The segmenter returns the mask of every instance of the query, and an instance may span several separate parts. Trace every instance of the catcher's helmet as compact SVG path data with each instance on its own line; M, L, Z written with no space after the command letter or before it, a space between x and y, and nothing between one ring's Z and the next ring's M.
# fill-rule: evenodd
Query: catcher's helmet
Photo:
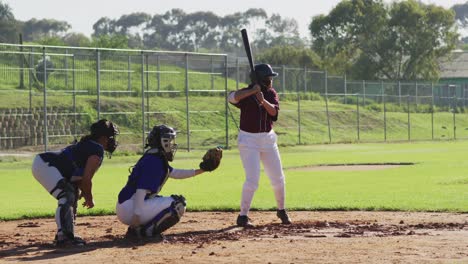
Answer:
M267 77L274 77L278 76L278 73L274 72L272 68L269 64L256 64L254 68L254 72L252 72L251 71L250 76L252 83L256 83L257 82L262 83L269 78L265 78Z
M177 145L175 142L176 135L176 131L171 127L164 125L160 125L152 127L153 128L148 135L147 140L146 147L157 148L164 154L168 161L173 161L177 149Z
M113 123L112 122L105 119L101 119L91 125L91 138L95 139L96 141L99 137L103 136L108 138L108 142L106 147L106 151L110 152L108 153L113 153L118 145L118 142L116 141L116 137L119 133L118 127Z

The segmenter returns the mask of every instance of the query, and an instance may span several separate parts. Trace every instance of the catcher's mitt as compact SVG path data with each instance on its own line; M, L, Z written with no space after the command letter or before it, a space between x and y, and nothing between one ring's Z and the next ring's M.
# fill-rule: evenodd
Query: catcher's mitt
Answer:
M212 171L216 169L220 164L222 157L222 148L218 147L216 148L212 148L208 150L205 154L202 159L203 160L199 165L200 169L204 170L205 171Z

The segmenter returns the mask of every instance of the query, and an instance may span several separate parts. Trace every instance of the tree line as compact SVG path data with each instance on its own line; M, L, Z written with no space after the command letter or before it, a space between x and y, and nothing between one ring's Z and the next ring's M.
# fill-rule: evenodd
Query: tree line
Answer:
M371 80L375 79L408 80L422 79L435 81L439 76L439 59L448 56L456 47L463 47L463 40L468 42L468 38L461 38L457 30L468 27L468 3L455 5L449 9L415 0L395 1L390 2L381 0L342 0L329 13L314 16L309 26L310 38L300 38L297 21L293 18L284 18L277 14L268 15L266 11L260 8L252 8L245 11L221 16L208 11L188 13L180 9L173 9L161 14L151 14L143 12L125 14L115 20L104 16L94 23L92 36L88 37L81 33L73 32L69 23L52 19L31 19L27 21L16 20L10 7L0 0L0 42L11 43L18 43L18 36L21 32L24 41L47 45L59 45L116 48L128 48L228 53L238 57L244 54L239 29L246 27L253 36L252 46L257 60L276 65L284 65L326 70L333 74L346 74L350 78Z

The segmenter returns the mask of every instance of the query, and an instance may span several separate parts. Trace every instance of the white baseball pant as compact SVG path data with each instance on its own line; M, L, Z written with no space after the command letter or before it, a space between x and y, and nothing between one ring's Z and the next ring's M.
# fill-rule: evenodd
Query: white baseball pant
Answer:
M240 130L238 137L238 146L246 177L243 187L240 209L240 215L247 215L250 209L251 203L255 192L258 188L260 175L260 161L262 162L265 172L269 178L273 188L278 210L284 209L285 199L285 180L280 155L277 144L277 134L273 131L262 133L251 133Z
M162 211L170 207L172 202L175 200L171 197L157 196L156 197L145 200L143 205L141 209L140 222L141 225L145 225L151 221ZM119 220L123 223L127 225L131 225L135 210L135 206L134 199L135 195L133 195L132 198L126 201L121 204L117 203L116 208L116 213Z

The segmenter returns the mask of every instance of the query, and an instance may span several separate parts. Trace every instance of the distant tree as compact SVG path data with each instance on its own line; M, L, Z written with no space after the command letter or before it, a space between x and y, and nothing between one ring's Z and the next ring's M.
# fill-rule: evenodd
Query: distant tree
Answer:
M304 41L300 38L297 21L294 19L284 19L278 14L274 14L266 20L265 23L265 27L257 30L256 39L254 43L257 49L261 49L268 48L274 46L282 46L289 45L297 47L305 47Z
M9 5L0 0L0 42L11 43L17 43L18 41L18 26L17 22L14 17L12 10Z
M437 60L446 55L455 47L457 35L454 25L455 21L453 12L434 5L427 5L411 0L394 2L390 5L384 5L383 0L343 0L327 15L322 15L315 17L309 27L313 38L313 48L321 58L326 68L337 72L346 73L354 78L365 79L376 79L380 78L397 79L438 79Z
M222 17L220 20L220 29L221 27L220 33L218 37L219 45L219 49L225 52L231 52L231 53L235 52L239 53L242 52L242 40L240 34L240 29L246 27L249 23L248 18L241 12L236 12L236 13ZM266 16L266 12L265 14L260 13L259 16Z
M90 46L91 42L91 40L86 36L82 33L76 33L72 32L67 34L63 37L63 41L64 41L66 45L70 46L79 47L86 47Z
M93 32L92 36L95 37L102 35L105 35L112 34L116 33L115 28L115 22L112 20L106 17L101 17L97 22L93 24L93 28L94 32Z
M124 15L114 22L114 27L115 33L125 35L128 37L128 47L133 48L143 48L143 39L142 30L147 27L147 25L151 20L151 15L141 12L135 12L137 13L132 13L128 15Z
M107 35L93 36L90 44L92 47L105 48L124 49L128 48L128 40L127 36L118 34L109 34L111 35Z
M265 21L268 17L267 13L262 9L252 8L244 12L237 12L231 15L227 15L221 18L220 22L220 26L219 47L222 51L231 53L235 53L239 55L244 55L243 43L241 38L240 29L245 28L249 28L253 24L252 21ZM254 42L254 40L251 36L251 42Z
M115 32L122 34L134 34L135 32L131 32L133 28L138 34L138 27L146 26L144 25L151 20L151 15L141 12L135 12L137 13L132 13L128 15L122 15L119 19L114 22L114 28Z
M177 43L177 49L183 50L198 51L199 48L202 47L209 49L215 49L217 44L214 40L218 33L216 30L219 23L220 18L212 12L205 12L201 11L188 14L183 18L177 26L179 30L180 34L175 35L177 36L175 44Z
M313 69L320 69L322 65L321 66L321 61L319 56L309 48L304 47L302 48L298 48L291 46L275 46L268 49L261 53L256 56L256 61L266 63L277 66L283 65L301 67L307 67Z
M44 36L40 38L35 40L34 42L40 44L40 45L57 46L67 46L67 45L61 37L55 36Z
M53 19L43 19L39 20L34 18L22 23L21 27L23 35L23 39L26 41L32 41L40 39L44 37L48 37L61 36L65 35L67 31L71 28L70 24L64 21L60 21Z
M15 20L11 7L7 4L2 1L0 1L0 20Z
M463 3L465 4L456 4L450 8L455 12L455 18L456 20L461 26L466 28L468 25L468 2Z
M143 35L143 42L144 46L150 49L164 49L169 50L170 46L169 42L166 38L171 30L172 26L166 25L164 21L164 15L154 15L151 20L148 24Z
M211 12L200 11L191 13L187 13L181 9L175 8L161 14L150 15L145 13L134 13L122 16L116 20L105 17L99 19L93 26L94 31L92 36L115 34L128 36L129 47L137 47L153 49L195 51L216 51L234 53L239 53L243 50L240 32L240 28L254 28L256 32L250 32L257 40L253 43L253 47L265 48L276 45L292 45L298 47L304 47L304 41L299 37L297 21L293 19L284 19L274 13L270 18L262 8L254 8L221 17Z
M464 36L460 39L461 43L468 43L467 30L468 32L468 1L463 4L457 4L451 7L451 8L455 13L455 18L457 25L461 31L464 33L460 35Z

